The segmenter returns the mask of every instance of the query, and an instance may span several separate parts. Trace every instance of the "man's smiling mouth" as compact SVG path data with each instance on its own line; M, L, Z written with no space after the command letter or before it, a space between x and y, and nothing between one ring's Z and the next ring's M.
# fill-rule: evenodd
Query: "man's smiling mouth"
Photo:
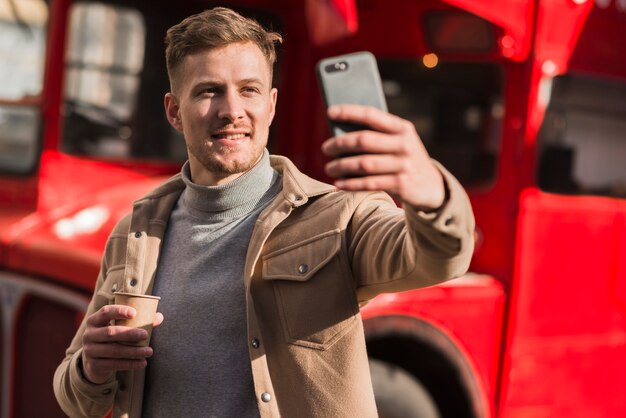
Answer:
M213 139L220 139L235 140L245 138L250 136L251 135L247 133L229 134L223 133L220 133L211 135Z

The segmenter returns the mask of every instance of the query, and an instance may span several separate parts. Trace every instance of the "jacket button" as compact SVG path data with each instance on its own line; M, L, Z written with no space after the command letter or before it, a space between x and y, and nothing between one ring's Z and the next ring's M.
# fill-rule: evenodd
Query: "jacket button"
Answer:
M140 233L142 232L137 231L139 232L135 232L134 236L136 237L134 238L140 238L142 234Z
M271 401L271 395L269 393L265 392L261 395L261 400L266 403Z
M251 344L253 348L258 349L260 346L260 341L258 339L254 338L253 340L252 338Z
M298 267L298 271L300 274L304 274L308 272L309 268L310 267L306 264L302 264Z
M137 285L138 281L137 280L133 278L134 279L131 279L129 284L133 287Z

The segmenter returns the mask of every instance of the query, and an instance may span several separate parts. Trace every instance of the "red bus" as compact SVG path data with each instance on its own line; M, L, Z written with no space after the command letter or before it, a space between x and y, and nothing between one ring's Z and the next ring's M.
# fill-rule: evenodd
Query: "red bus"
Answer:
M366 49L376 54L390 111L414 122L431 155L451 170L469 191L477 219L476 248L469 274L441 285L403 293L379 296L362 309L380 417L508 417L626 417L626 402L620 382L626 373L626 105L626 0L234 0L222 2L286 35L274 75L280 98L269 151L288 156L309 175L325 180L320 144L328 134L314 72L315 63L323 57ZM214 5L206 1L157 2L145 0L0 0L0 332L1 417L63 417L52 392L52 375L78 325L92 291L106 237L117 220L130 210L132 202L176 171L185 157L184 141L166 122L162 102L168 88L162 42L166 29L184 17Z

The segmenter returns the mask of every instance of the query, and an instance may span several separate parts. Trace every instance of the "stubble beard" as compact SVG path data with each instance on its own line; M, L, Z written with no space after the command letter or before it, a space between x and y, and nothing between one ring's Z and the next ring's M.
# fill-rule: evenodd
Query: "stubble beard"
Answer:
M205 142L201 144L187 144L188 151L196 158L205 169L212 173L219 175L229 175L243 173L253 168L261 157L263 150L256 152L256 149L250 149L250 152L245 155L246 158L235 160L228 158L229 154L233 154L238 151L225 146L216 145L219 149L219 155L226 158L219 159L215 157L216 151Z

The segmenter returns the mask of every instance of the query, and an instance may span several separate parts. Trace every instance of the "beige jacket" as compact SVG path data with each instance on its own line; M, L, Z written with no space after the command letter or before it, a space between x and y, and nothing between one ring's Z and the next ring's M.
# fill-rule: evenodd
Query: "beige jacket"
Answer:
M474 219L467 196L457 181L442 167L448 190L448 201L438 212L429 214L399 209L385 193L345 193L304 175L285 157L271 156L272 166L282 174L283 186L277 197L260 215L251 238L245 262L244 280L246 293L250 360L261 417L377 417L358 305L382 292L395 292L431 285L463 274L468 267L473 250ZM178 174L135 204L131 216L121 220L108 239L93 297L85 318L112 301L115 290L150 294L158 261L160 244L172 209L185 185ZM80 371L81 341L85 325L83 321L54 377L54 390L61 407L71 417L102 417L113 407L113 417L141 417L145 371L118 372L114 379L102 385L94 385L84 379Z

